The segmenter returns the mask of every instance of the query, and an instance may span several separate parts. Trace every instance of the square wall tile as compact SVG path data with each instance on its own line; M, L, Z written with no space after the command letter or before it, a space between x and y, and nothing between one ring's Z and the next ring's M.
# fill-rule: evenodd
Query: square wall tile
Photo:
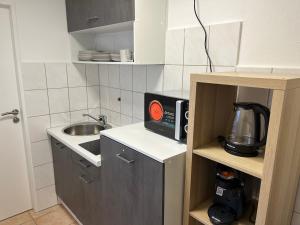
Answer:
M130 91L126 91L122 90L121 93L121 114L128 115L128 116L132 116L132 92Z
M110 102L109 101L109 88L104 86L100 86L100 104L102 109L102 107L108 109L109 109Z
M70 113L71 117L71 123L87 122L89 119L89 118L85 116L84 118L83 114L87 114L88 112L87 108L86 110L84 110L74 111Z
M220 66L214 66L213 68L213 72L235 72L236 70L236 68L234 67L230 67L226 66L228 67ZM208 66L207 71L209 71L209 67Z
M121 126L124 126L132 124L132 117L124 115L121 114Z
M68 112L69 110L69 99L68 88L64 88L60 89L48 89L49 100L50 112L51 114L56 113Z
M140 119L133 117L132 122L133 124L138 123L140 123L144 121L144 119Z
M100 85L99 80L99 73L98 69L99 69L98 65L86 65L86 69L87 83L88 86Z
M45 164L34 168L34 175L36 187L36 189L40 189L47 186L53 185L55 184L54 175L53 163L48 163L50 164Z
M144 94L135 92L133 92L133 117L140 119L140 120L144 120Z
M184 66L183 73L183 90L188 91L190 90L190 75L194 73L206 73L207 69L207 66Z
M25 99L27 116L36 116L49 114L49 110L48 99L47 90L34 90L32 91L25 91Z
M183 69L183 66L171 65L165 65L164 74L164 86L163 91L178 90L182 90Z
M50 116L48 115L44 116L34 117L28 118L28 122L30 138L31 142L36 142L49 139L48 138L47 131L47 128L50 128Z
M142 66L138 65L139 66L133 66L133 91L140 92L146 92L147 84L147 68L146 66Z
M70 112L66 112L64 113L52 114L50 115L51 121L51 127L66 126L70 124Z
M42 141L34 143L31 144L31 149L33 166L35 167L41 165L48 163L50 163L53 161L52 156L52 154L50 142L49 140L45 140L43 141Z
M236 67L236 72L247 72L251 73L249 72L260 73L270 73L272 72L272 68L262 67L256 67L244 66L240 66L240 65Z
M118 89L110 88L109 91L109 109L115 112L116 112L120 113L120 109L121 105L120 100L121 94L120 89Z
M70 110L73 111L85 109L87 109L87 88L85 87L78 87L74 88L69 88L69 92L70 106Z
M120 80L119 65L109 65L109 87L118 88L120 88Z
M46 89L47 87L46 76L45 71L45 67L43 63L22 63L22 70L23 82L24 90L42 89Z
M166 50L165 63L168 64L172 64L181 65L183 64L184 52L184 29L171 29L173 30L168 30L166 33Z
M88 103L88 108L96 108L100 107L100 87L98 86L90 86L92 87L87 87Z
M120 126L121 124L121 115L120 113L111 111L110 116L110 120L113 125Z
M86 86L87 81L86 80L85 69L85 65L83 64L67 64L68 85L70 87L75 87Z
M109 86L109 74L108 65L99 65L99 69L100 85L106 86Z
M55 185L52 185L41 189L36 192L37 198L37 209L38 211L43 210L52 206L53 206L57 204L57 198L55 190Z
M234 66L238 64L238 60L240 47L241 35L241 30L242 22L235 22L233 23L228 23L212 25L210 26L210 30L209 49L214 66Z
M124 90L132 90L133 68L132 66L128 65L121 65L120 68L120 88Z
M164 66L160 65L148 65L147 68L147 91L154 92L160 91L159 92L163 91L163 82L164 70Z
M208 64L208 60L205 51L204 42L205 38L203 29L200 27L192 27L190 28L186 28L185 31L185 38L184 59L184 64L187 65L206 65ZM207 26L206 28L207 32L209 32L209 28Z
M68 87L67 76L67 71L66 64L62 63L47 63L46 66L46 70L47 84L48 88L59 88Z

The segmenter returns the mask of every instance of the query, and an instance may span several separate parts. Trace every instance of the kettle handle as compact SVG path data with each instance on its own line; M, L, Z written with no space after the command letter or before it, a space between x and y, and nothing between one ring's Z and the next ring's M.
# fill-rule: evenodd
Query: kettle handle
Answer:
M259 122L259 126L255 126L258 128L256 129L260 129L260 113L263 116L264 120L264 135L262 139L260 141L260 135L258 138L259 141L258 146L262 146L266 144L268 132L269 121L270 115L270 110L266 107L262 105L258 104L255 104L254 107L254 111L257 116L257 122ZM256 132L259 134L260 134L260 130Z

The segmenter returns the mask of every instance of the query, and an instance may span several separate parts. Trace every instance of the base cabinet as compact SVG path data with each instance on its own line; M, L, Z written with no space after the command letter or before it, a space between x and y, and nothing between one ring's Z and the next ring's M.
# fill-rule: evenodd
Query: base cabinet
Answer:
M99 225L100 216L99 211L100 205L99 196L101 192L100 179L101 170L93 165L58 141L53 138L51 142L52 146L54 169L57 196L62 200L83 225Z

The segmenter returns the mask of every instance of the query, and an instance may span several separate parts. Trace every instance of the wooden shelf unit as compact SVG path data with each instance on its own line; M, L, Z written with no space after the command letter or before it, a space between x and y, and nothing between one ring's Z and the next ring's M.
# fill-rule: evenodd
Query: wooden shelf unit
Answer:
M208 74L191 74L191 88L189 122L188 147L186 166L186 172L184 214L184 225L211 225L207 215L207 210L211 201L207 201L214 195L215 163L220 163L236 169L260 180L260 186L257 212L255 225L290 225L296 194L300 171L300 76L246 73L212 73ZM231 122L233 115L233 104L236 100L238 86L271 89L272 101L268 136L264 154L254 158L244 158L231 155L221 148L216 141L219 135L227 135L230 130ZM250 224L247 220L241 219L237 224Z

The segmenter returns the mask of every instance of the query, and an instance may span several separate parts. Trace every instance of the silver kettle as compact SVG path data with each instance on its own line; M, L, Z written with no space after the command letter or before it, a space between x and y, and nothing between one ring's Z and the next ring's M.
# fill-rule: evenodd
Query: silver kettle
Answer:
M266 144L268 128L270 114L270 110L266 107L260 104L256 103L242 102L234 103L234 117L232 125L231 133L226 137L220 139L226 151L232 154L245 157L253 157L258 155L258 149ZM262 124L261 118L265 121Z

